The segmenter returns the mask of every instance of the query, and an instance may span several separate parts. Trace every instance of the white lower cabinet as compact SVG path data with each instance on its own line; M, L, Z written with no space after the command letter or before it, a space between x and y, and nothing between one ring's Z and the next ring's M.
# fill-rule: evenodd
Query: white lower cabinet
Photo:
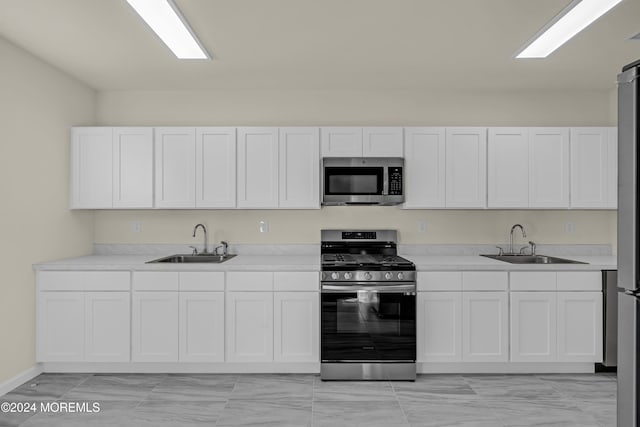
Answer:
M602 330L602 309L602 292L557 292L558 316L558 360L567 361L601 362L603 349Z
M130 292L85 292L85 329L84 333L85 351L85 360L92 362L128 362L130 358Z
M132 360L136 362L178 362L178 351L179 315L178 304L179 296L178 292L165 292L145 291L143 292L134 292L132 296L133 309L132 324Z
M181 292L179 298L179 360L183 362L224 362L224 292Z
M557 359L556 342L557 329L556 314L556 292L512 292L510 296L511 302L511 360L517 362L542 362L553 361Z
M38 299L38 309L37 362L72 362L81 361L85 358L83 352L84 342L84 292L40 292Z
M129 272L117 271L106 272L94 271L45 271L37 273L36 344L36 362L128 362L130 358L130 318L129 301L130 277Z
M273 362L273 292L252 292L228 292L226 296L226 326L227 334L226 338L227 362Z
M506 292L462 292L462 359L471 362L500 362L508 360L508 297Z
M319 358L319 294L315 292L274 292L274 362L317 362Z
M417 361L422 362L441 362L462 361L462 356L461 348L462 340L462 292L418 292L417 301Z
M508 273L491 271L475 272L471 271L453 272L422 272L418 273L417 322L417 361L423 362L492 362L508 360L508 295L506 291L508 284Z
M135 272L133 282L133 319L132 323L133 361L144 362L224 362L224 272Z
M511 273L511 362L602 362L603 321L602 316L602 291L594 291L601 288L601 275L600 271L590 272L515 272Z

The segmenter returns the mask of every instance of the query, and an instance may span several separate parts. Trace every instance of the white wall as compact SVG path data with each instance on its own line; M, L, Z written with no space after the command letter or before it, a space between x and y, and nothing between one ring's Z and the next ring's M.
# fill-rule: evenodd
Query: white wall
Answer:
M611 91L581 91L565 92L540 90L527 92L484 92L452 91L430 92L400 90L392 91L333 91L241 90L229 91L214 90L195 92L102 92L98 94L97 110L98 124L109 125L405 125L569 126L615 126L615 115L611 115L612 101ZM531 239L540 243L596 243L615 244L615 211L444 211L432 210L404 211L396 207L334 207L312 211L97 211L95 221L95 242L103 243L192 243L191 230L197 222L206 222L214 235L211 240L225 239L237 243L318 243L320 228L365 227L391 227L399 229L402 243L486 243L507 241L509 228L516 222L524 224ZM270 221L270 231L267 235L258 233L258 221L263 219ZM427 220L427 233L418 233L417 220ZM133 221L142 222L142 233L133 233L130 227ZM575 223L574 233L565 233L565 222Z
M94 121L95 91L39 60L0 37L0 130L2 137L0 144L0 234L0 264L2 273L0 291L0 383L34 366L35 342L35 301L33 263L64 257L90 253L93 239L93 212L72 212L68 209L69 193L69 129L71 125L90 124Z

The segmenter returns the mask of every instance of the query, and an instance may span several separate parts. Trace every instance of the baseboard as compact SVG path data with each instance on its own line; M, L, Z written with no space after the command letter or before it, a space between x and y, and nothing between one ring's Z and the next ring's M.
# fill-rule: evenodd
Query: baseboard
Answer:
M315 374L320 372L320 363L192 363L178 363L168 362L164 363L146 362L58 362L41 363L43 372L58 372L125 373L227 373L231 374L248 373L284 373Z
M417 373L422 374L429 374L433 373L444 374L525 374L580 373L591 373L595 372L595 364L586 362L569 363L569 362L471 362L419 362L417 365Z
M19 374L0 384L0 397L6 394L12 390L37 376L42 373L42 369L40 365L36 365Z

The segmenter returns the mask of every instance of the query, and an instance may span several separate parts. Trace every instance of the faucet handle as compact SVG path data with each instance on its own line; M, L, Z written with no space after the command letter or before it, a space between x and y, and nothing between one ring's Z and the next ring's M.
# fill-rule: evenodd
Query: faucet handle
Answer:
M536 253L536 243L532 242L534 241L529 241L529 243L531 251L531 255L535 255Z
M188 247L192 248L192 255L197 255L198 253L198 251L196 247L195 246L191 246L191 245Z
M499 250L498 256L502 256L504 255L504 251L502 247L498 246L495 247Z

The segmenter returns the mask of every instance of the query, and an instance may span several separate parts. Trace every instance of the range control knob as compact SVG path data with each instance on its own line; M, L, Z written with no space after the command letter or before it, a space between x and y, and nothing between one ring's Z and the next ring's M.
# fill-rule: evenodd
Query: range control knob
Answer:
M391 280L393 276L392 273L388 272L386 273L385 274L385 279L390 280Z
M352 278L353 274L350 272L346 272L344 275L344 277L346 280L350 280Z
M339 278L339 273L335 272L332 272L331 275L331 279L336 280Z
M397 276L397 277L399 280L403 280L404 278L404 273L400 272L399 272Z
M364 275L365 280L369 280L373 277L372 276L370 272L366 272Z

